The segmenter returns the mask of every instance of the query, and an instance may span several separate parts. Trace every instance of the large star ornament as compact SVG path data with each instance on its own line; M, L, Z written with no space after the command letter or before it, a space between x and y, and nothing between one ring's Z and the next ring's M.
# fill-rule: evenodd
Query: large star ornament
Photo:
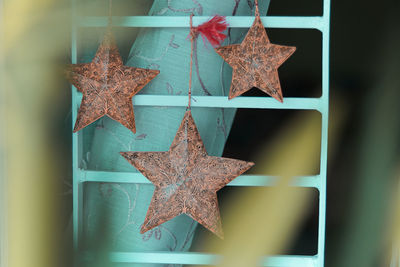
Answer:
M120 152L126 159L155 185L155 190L145 220L141 229L141 234L181 214L186 214L223 239L223 234L216 192L241 174L248 170L255 163L232 159L207 155L205 148L189 109L185 114L184 118L169 150L165 152Z
M135 122L133 110L132 97L136 94L148 83L159 74L159 70L153 70L124 66L113 36L111 30L107 30L106 34L103 41L98 49L94 58L91 63L74 64L69 66L67 70L67 77L70 81L83 95L76 122L74 128L74 132L78 131L100 118L106 115L119 122L134 133L136 132Z
M253 87L256 87L278 100L278 101L283 102L282 92L277 69L282 64L293 54L296 48L294 47L278 45L270 43L268 36L259 16L257 14L255 20L241 44L236 44L220 47L215 49L218 54L233 68L233 73L229 96L229 100L248 91Z

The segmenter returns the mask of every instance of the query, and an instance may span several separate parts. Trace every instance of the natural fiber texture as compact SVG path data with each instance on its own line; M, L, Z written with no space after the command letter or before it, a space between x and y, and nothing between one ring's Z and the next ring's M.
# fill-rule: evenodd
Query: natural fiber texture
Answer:
M141 234L181 214L186 214L223 239L223 234L216 193L220 189L254 165L255 163L226 158L209 156L207 153L189 109L183 119L169 150L165 152L120 152L126 159L155 185L155 191L144 222L141 229Z
M106 115L122 124L136 134L135 120L133 110L132 97L136 94L147 84L159 74L159 70L153 70L124 66L113 36L110 28L108 28L103 41L98 49L94 58L91 63L74 64L69 66L67 72L67 77L71 82L83 95L76 122L74 128L74 132L78 131L100 118Z
M259 15L256 15L255 21L249 30L244 40L241 44L237 44L220 47L215 49L218 54L233 68L232 80L229 95L229 100L244 93L254 87L258 88L283 103L283 97L278 74L278 67L288 59L294 52L296 48L294 47L271 44L268 37Z

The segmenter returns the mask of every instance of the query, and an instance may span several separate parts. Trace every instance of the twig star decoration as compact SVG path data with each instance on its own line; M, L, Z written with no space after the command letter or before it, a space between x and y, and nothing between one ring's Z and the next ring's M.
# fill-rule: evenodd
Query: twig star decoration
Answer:
M278 101L283 102L282 92L277 69L282 64L293 54L296 49L295 47L277 45L270 43L269 39L259 16L258 1L256 0L255 5L256 9L255 14L255 19L245 38L241 44L235 44L216 48L215 50L233 69L233 73L229 96L229 100L248 91L253 87L256 87L278 100Z
M82 101L79 109L76 122L74 128L74 132L78 131L100 118L106 115L119 122L134 133L136 132L134 113L133 110L132 97L136 94L148 83L159 74L159 70L153 70L124 66L115 41L110 29L108 29L102 43L98 49L94 58L91 63L74 64L69 66L67 72L67 77L70 81L83 95Z
M216 193L220 189L254 165L255 163L232 159L207 155L205 148L189 109L185 114L178 131L168 151L164 152L120 152L126 159L155 185L155 190L145 220L141 229L141 234L181 214L188 215L221 238L223 238L223 234Z

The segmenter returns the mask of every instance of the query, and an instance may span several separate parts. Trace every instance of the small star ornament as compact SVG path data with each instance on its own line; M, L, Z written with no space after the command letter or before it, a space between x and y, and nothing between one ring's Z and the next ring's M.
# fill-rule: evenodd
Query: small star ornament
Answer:
M231 99L244 93L254 87L258 88L279 101L283 102L282 92L278 74L278 67L284 63L294 52L296 47L278 45L270 43L269 39L259 16L258 5L256 0L256 16L253 24L241 44L235 44L216 48L215 50L233 69L232 80L228 99Z
M80 130L105 115L119 122L134 133L136 132L134 113L133 110L132 97L136 94L147 84L159 74L159 70L153 70L124 66L114 38L110 29L108 29L103 41L98 49L94 58L91 63L74 64L69 66L67 70L67 77L70 81L83 95L73 132L76 132Z
M168 152L120 152L126 159L155 185L155 190L144 222L140 232L143 233L181 214L186 214L223 239L223 234L216 192L237 177L252 167L255 163L228 158L209 156L207 153L190 111L188 109Z

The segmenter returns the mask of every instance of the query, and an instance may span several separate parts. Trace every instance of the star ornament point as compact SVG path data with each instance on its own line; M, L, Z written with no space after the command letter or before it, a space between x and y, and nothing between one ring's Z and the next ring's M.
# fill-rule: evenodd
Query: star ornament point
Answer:
M108 30L91 63L72 64L67 67L66 74L67 78L83 95L73 132L77 132L103 116L107 116L119 122L134 133L136 132L135 120L133 110L132 97L140 91L147 84L159 74L159 70L153 70L124 66L112 33Z
M256 16L255 20L241 44L236 44L224 46L214 49L233 69L231 86L228 98L231 99L242 94L255 87L261 90L281 102L283 102L283 97L278 73L278 69L295 51L297 47L277 45L270 42L264 27L259 16Z
M143 233L181 214L186 214L223 239L223 234L216 192L230 182L253 166L255 163L228 158L209 156L206 151L189 109L185 114L177 133L168 151L162 152L120 152L126 159L149 180L154 184L155 190L144 222L140 232Z

